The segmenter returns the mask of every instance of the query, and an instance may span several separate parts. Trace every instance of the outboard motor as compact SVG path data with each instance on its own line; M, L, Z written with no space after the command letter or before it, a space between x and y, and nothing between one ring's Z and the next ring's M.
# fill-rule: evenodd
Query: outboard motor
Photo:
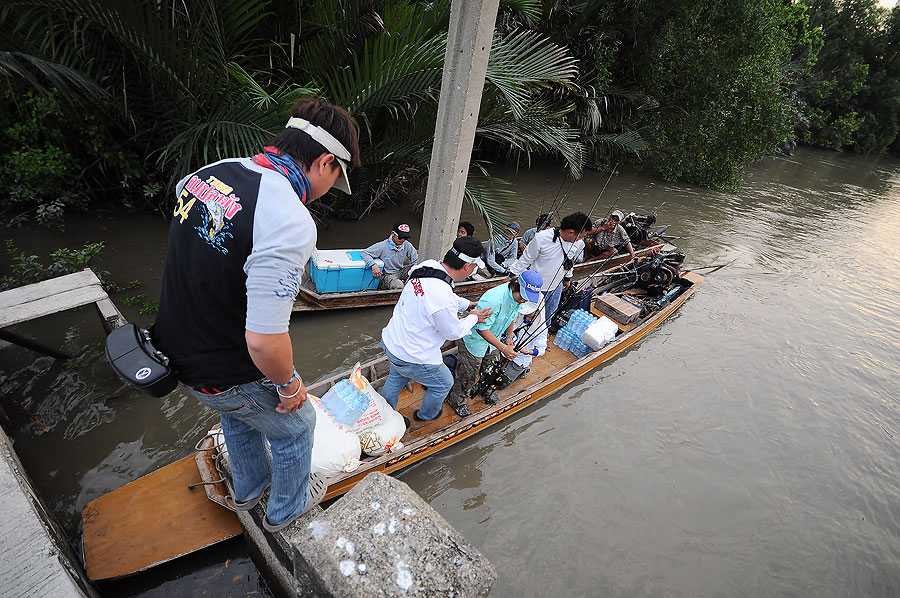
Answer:
M683 253L673 252L657 254L636 269L638 278L636 286L646 289L652 293L659 293L671 285L680 275L680 269L685 257Z
M636 214L632 212L628 214L620 224L626 231L632 244L639 244L649 239L650 228L656 221L656 214L642 215Z

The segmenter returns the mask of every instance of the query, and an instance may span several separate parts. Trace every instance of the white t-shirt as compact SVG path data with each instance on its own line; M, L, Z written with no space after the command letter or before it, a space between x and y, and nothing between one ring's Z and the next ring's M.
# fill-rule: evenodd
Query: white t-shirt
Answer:
M543 280L542 291L551 291L556 289L566 275L571 275L571 269L567 273L562 267L564 254L575 262L582 260L584 249L584 240L578 240L573 243L567 242L560 237L554 241L554 228L540 231L536 233L533 240L529 242L520 258L510 266L509 271L517 276L529 268L541 274Z
M451 286L436 278L409 279L405 285L389 322L382 332L382 340L390 353L401 360L411 363L436 365L442 363L441 346L447 341L459 339L468 334L477 322L477 315L471 314L461 320L457 314L469 308L470 301L455 294ZM419 267L427 266L447 272L437 260L427 260L411 270L412 275Z

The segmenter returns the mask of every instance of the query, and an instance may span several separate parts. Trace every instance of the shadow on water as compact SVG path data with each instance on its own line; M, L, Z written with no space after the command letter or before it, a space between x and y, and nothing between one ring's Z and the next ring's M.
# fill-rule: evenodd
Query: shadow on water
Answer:
M900 236L900 162L802 149L791 159L767 159L753 168L741 194L733 195L668 183L626 171L612 180L593 217L601 217L613 207L645 214L659 207L659 224L669 224L690 266L734 262L712 276L677 315L621 356L526 411L399 474L489 558L500 574L493 596L719 596L742 595L891 596L900 588L900 515L897 511L900 413L896 389L896 357L900 351L900 263L892 242ZM181 390L161 401L136 395L115 379L101 352L103 332L92 310L78 309L15 327L15 331L76 356L66 364L0 343L0 393L14 425L15 447L39 492L71 538L78 538L81 508L92 499L187 454L216 419ZM141 293L153 301L158 296L167 228L159 217L93 214L72 218L64 236L40 231L10 231L14 241L27 252L104 240L107 248L99 265L118 283L139 279L143 286L114 298L130 320L146 325L154 318L122 300ZM104 595L268 595L240 540L100 588ZM392 314L390 308L295 315L292 324L296 366L308 380L319 378L380 354L379 333ZM554 165L499 173L513 182L523 199L510 214L526 227L555 201L563 173ZM320 248L363 247L384 237L395 219L410 219L417 240L418 218L397 207L359 222L341 222L320 233ZM589 209L608 174L591 172L572 185L561 213ZM478 220L466 207L461 219Z

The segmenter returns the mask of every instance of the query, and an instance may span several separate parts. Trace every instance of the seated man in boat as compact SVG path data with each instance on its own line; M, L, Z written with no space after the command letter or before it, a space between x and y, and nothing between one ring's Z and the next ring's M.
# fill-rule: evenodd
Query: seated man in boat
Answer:
M562 219L560 226L547 229L537 232L534 238L526 247L522 255L509 269L510 276L518 275L527 269L537 270L543 280L542 291L544 296L545 316L549 322L558 306L563 287L568 285L573 274L572 269L576 261L580 261L583 255L584 243L581 239L591 231L591 223L589 217L581 212L575 212Z
M315 412L304 384L293 365L292 341L288 331L292 309L300 281L317 242L316 226L306 206L334 188L350 193L347 171L360 163L356 123L345 110L321 100L301 99L293 104L286 126L260 153L250 158L227 159L205 166L181 180L175 188L178 207L171 225L159 309L151 334L155 346L167 356L179 379L203 405L219 412L232 471L235 509L245 511L254 507L270 487L263 527L269 531L281 530L323 498L327 484L322 474L310 474Z
M636 257L629 237L621 223L624 218L623 212L615 209L606 220L599 220L595 222L589 236L585 240L585 259L605 259L617 254L620 248L627 250L632 260Z
M457 238L466 236L473 237L475 232L475 227L471 222L463 221L459 223L457 234Z
M382 345L391 364L390 373L381 391L382 396L393 408L397 408L400 391L412 380L427 388L420 408L412 416L419 421L433 420L440 415L443 403L453 384L453 377L449 369L443 362L441 348L445 342L463 337L477 324L485 322L491 314L491 309L474 309L474 303L455 294L451 282L462 280L484 265L481 259L482 244L476 238L467 236L456 239L442 261L428 260L410 270L410 282L405 285L389 322L382 332ZM470 314L460 320L457 313L471 309Z
M457 341L457 357L455 379L447 401L461 418L472 414L466 402L472 387L481 371L501 356L509 360L515 359L518 353L512 340L513 324L520 312L530 313L538 309L538 303L541 299L542 277L537 271L526 270L516 279L490 289L483 294L478 303L478 308L491 310L491 314L485 322L477 324L469 334ZM484 398L487 404L496 404L500 399L492 392Z
M514 326L514 344L520 348L515 359L505 364L502 384L497 389L505 388L518 379L526 375L530 369L533 358L544 355L548 345L548 328L545 323L544 310L537 309L532 314L523 314L520 322Z
M492 275L504 275L508 273L508 268L518 257L518 241L517 236L520 229L518 222L512 221L508 225L499 239L485 242L485 251L483 257Z
M527 230L519 241L519 250L520 254L524 251L526 246L527 246L537 233L550 227L552 222L553 212L541 214L536 220L536 226Z
M374 277L379 279L379 289L402 289L404 285L407 261L412 265L416 265L418 258L417 250L408 240L411 236L409 224L401 222L396 222L388 238L372 245L361 252L365 265L371 269Z

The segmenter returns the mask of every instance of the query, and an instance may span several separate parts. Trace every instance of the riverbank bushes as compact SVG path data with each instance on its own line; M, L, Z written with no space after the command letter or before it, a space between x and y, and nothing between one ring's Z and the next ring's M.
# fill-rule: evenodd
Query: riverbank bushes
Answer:
M318 94L347 107L359 122L364 166L352 175L355 195L316 204L320 216L355 218L398 198L422 196L428 173L451 1L419 2L404 0L196 0L192 1L92 0L63 4L50 0L23 0L0 11L0 69L9 83L0 103L0 212L12 225L31 219L44 223L61 222L62 213L101 198L134 203L149 201L168 212L170 183L197 166L223 157L253 154L282 125L288 104L298 96ZM741 184L744 166L797 140L816 145L867 152L897 151L900 126L900 9L884 10L873 0L674 0L662 4L639 0L508 0L500 5L480 113L466 197L490 224L501 223L509 186L489 175L492 160L527 162L533 156L555 157L577 178L584 167L602 168L626 159L671 179L732 191Z

